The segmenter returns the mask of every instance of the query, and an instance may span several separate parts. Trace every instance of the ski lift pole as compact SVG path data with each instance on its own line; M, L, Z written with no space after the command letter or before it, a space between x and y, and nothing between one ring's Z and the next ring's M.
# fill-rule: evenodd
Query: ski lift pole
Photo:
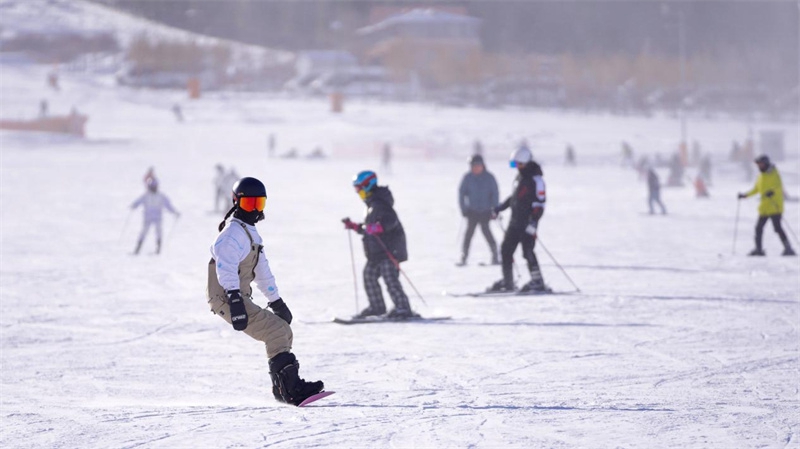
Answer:
M375 234L368 234L376 239L384 250L386 254L391 261L398 270L405 278L418 296L426 306L428 305L424 298L414 285L412 281L400 266L399 261L393 256L379 236Z
M359 302L357 280L356 267L355 265L354 252L351 233L347 230L346 230L348 237L349 244L353 277L355 299L356 313L360 312L359 311Z
M549 251L544 244L537 234L536 237L540 245L550 258L575 288L577 292L581 292L580 288L579 288L567 273L564 268L563 268Z

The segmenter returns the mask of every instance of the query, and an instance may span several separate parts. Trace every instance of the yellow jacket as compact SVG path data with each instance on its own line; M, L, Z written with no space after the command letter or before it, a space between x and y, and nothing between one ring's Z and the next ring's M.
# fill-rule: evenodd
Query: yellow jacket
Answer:
M757 193L761 195L761 198L758 209L759 215L764 216L779 214L783 213L784 198L782 182L781 178L776 167L773 165L766 171L759 174L754 186L750 191L746 192L746 196L751 196ZM770 197L765 196L768 191L775 193Z

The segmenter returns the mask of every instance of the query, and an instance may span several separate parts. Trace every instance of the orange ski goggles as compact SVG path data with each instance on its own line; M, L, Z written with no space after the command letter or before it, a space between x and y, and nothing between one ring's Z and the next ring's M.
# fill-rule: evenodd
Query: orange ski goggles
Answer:
M267 197L263 196L261 197L240 197L238 200L238 204L239 208L247 212L251 212L255 210L260 212L264 210Z

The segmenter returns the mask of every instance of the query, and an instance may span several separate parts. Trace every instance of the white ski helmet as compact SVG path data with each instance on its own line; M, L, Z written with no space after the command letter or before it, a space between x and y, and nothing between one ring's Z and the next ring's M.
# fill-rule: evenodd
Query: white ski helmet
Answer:
M510 157L510 165L512 168L517 167L518 164L526 164L532 161L533 157L531 152L527 145L521 145L518 149L513 152Z

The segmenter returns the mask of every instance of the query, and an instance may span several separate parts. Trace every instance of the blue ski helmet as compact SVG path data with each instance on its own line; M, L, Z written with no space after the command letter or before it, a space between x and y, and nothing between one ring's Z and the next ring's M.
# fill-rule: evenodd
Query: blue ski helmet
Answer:
M353 185L356 191L362 199L366 199L370 195L372 190L377 186L377 176L375 172L369 170L365 170L358 173L353 179Z

